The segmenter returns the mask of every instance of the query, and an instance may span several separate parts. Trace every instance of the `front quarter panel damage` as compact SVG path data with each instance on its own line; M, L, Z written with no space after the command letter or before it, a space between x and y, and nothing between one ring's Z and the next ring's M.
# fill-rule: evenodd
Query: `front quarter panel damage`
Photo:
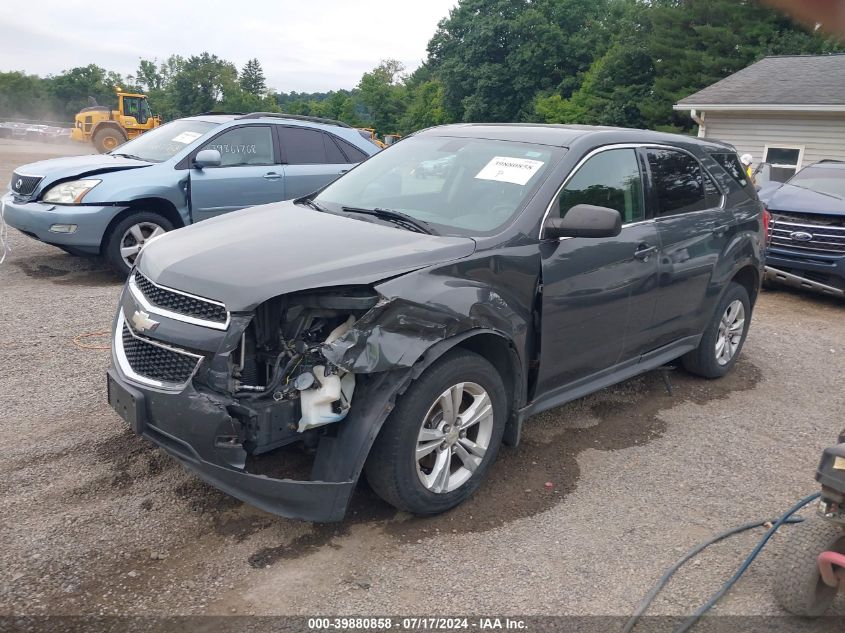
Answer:
M420 271L375 286L382 297L380 303L358 320L346 334L324 347L323 353L328 361L353 373L366 374L411 367L434 345L474 330L497 333L512 342L522 358L531 315L531 308L536 287L536 276L525 280L525 285L517 289L492 283L484 272L489 272L492 266L475 264L476 275L456 264L445 269Z

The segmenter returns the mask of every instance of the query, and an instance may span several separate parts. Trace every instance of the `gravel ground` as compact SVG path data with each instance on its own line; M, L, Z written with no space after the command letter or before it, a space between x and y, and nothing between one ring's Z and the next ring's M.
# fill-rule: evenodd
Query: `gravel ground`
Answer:
M186 473L161 452L132 435L106 404L107 335L121 284L99 260L73 257L12 231L9 256L0 267L0 509L0 615L67 614L415 614L627 615L668 565L695 544L724 529L753 519L777 516L799 498L817 489L812 476L822 449L833 442L844 423L845 321L841 302L786 290L762 294L743 356L734 373L721 381L704 381L673 370L674 396L668 396L659 372L643 376L539 416L527 424L522 446L503 450L490 479L470 502L445 515L422 520L393 511L361 486L347 520L337 525L316 525L280 519L235 501ZM682 570L655 603L652 614L689 614L728 577L761 534L755 531L717 545ZM781 614L771 597L779 536L715 612L740 615ZM52 146L0 140L0 181L5 182L14 166L55 155L86 151L82 146ZM845 602L840 595L833 613L845 616Z

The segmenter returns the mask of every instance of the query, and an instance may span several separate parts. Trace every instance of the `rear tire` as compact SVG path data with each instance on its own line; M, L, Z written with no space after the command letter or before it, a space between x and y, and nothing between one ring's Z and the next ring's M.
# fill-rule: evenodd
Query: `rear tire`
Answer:
M113 128L104 128L95 133L92 140L95 147L99 153L106 153L116 148L127 140L124 134Z
M828 586L822 581L817 561L818 556L823 552L830 551L845 553L845 532L839 527L814 516L791 528L784 538L780 569L776 570L776 579L773 589L776 600L783 609L795 615L806 617L817 617L823 615L833 602L838 592L837 588Z
M428 515L444 512L463 502L477 489L497 455L505 425L507 413L507 397L500 373L481 355L455 348L427 369L400 398L373 445L365 467L367 479L373 490L385 501L398 508L415 514Z
M748 293L744 286L732 281L728 286L704 332L698 347L681 358L682 364L688 372L707 378L718 378L727 374L735 364L740 354L746 338L751 318L751 307Z
M128 275L141 248L149 239L165 232L173 230L173 224L163 216L152 212L141 211L132 214L124 218L111 228L105 241L103 254L112 269L119 275L124 277Z

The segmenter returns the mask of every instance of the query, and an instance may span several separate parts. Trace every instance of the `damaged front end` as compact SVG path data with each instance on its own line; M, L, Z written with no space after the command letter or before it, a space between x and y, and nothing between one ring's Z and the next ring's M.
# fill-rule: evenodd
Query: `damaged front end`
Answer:
M258 306L252 314L227 314L216 328L198 318L181 313L189 310L181 303L170 302L169 309L161 309L162 294L171 290L157 286L136 272L125 289L115 326L114 362L109 371L109 401L137 432L157 444L206 481L232 495L275 514L307 520L326 521L341 520L373 439L390 411L394 397L410 379L410 366L380 367L377 373L357 374L333 361L335 347L344 337L355 336L355 324L365 316L377 313L388 303L370 287L348 287L299 292L270 299Z

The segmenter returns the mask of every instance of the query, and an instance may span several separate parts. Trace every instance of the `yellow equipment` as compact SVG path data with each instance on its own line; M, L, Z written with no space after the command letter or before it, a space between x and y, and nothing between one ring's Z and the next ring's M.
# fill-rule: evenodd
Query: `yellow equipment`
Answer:
M356 128L362 136L375 144L382 149L386 148L402 138L402 136L398 134L384 134L384 140L379 138L374 128Z
M118 91L118 111L99 105L92 99L94 105L82 109L75 117L75 125L71 132L71 139L82 142L92 142L100 153L108 152L129 139L134 138L162 124L160 117L152 115L146 95Z
M384 149L387 145L379 139L374 128L357 128L362 137L367 139L376 144L379 148Z

